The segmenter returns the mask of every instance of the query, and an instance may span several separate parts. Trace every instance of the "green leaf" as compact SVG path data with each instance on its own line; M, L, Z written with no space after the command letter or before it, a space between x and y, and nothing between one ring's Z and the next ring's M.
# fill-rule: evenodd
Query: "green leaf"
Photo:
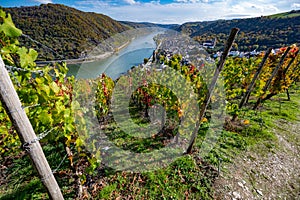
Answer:
M59 77L60 73L58 69L56 68L54 68L55 76L58 77Z
M39 116L39 120L44 124L46 124L51 125L53 120L51 117L52 116L48 114L47 111L42 111L40 115Z
M66 130L70 132L73 132L74 130L74 126L71 124L67 124L66 126Z
M38 77L34 80L39 84L45 83L44 82L44 78L40 77Z
M75 144L76 142L76 147L79 147L84 145L84 141L81 140L83 139L77 138Z
M42 85L41 87L44 92L49 96L50 92L50 87L46 85Z
M64 136L67 138L66 142L67 146L70 146L70 144L72 140L72 136L70 135L65 134Z
M36 65L34 61L35 61L38 55L38 53L33 49L29 49L29 52L27 48L23 47L19 49L18 52L17 52L20 57L20 61L21 67L34 66Z
M10 14L8 13L6 18L6 13L2 10L0 10L0 16L3 20L3 22L0 26L0 32L3 32L6 36L11 37L19 37L22 33L22 31L20 29L16 28L13 22Z
M50 83L50 87L52 91L56 94L58 94L60 92L60 88L58 86L55 82L51 82L53 83Z

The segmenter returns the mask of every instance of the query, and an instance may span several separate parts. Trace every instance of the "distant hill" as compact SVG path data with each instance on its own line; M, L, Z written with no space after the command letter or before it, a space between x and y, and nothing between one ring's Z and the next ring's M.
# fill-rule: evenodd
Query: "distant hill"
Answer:
M188 34L200 42L216 38L218 42L215 51L222 49L225 40L230 32L231 28L236 27L240 29L240 32L236 40L235 48L243 51L256 49L260 50L264 50L269 47L273 47L276 48L300 42L300 10L296 11L294 10L289 12L268 16L264 16L253 18L243 19L223 20L199 22L195 22L185 23L175 30Z
M28 7L10 8L5 8L4 11L11 13L15 25L23 31L23 33L29 36L40 43L33 42L24 36L20 38L21 43L28 47L38 47L40 50L39 60L45 60L78 58L83 51L91 49L105 39L115 34L129 29L129 27L114 20L107 16L100 14L83 12L60 4L47 4L45 5ZM52 50L43 47L41 48L41 43L51 48Z
M300 10L291 10L293 11L282 13L280 13L268 16L270 18L290 18L300 16Z
M122 21L118 21L122 24L127 25L134 28L138 28L153 27L157 27L169 29L176 29L180 27L180 25L178 24L158 24L147 22L136 22Z
M182 32L191 36L201 43L216 38L216 47L210 51L217 51L222 49L230 31L234 27L240 28L240 32L238 35L234 49L245 51L254 49L263 50L269 47L280 47L300 42L300 10L283 13L267 16L245 19L222 20L199 22L191 22L180 25L173 24L167 25L144 22L140 23L134 22L116 21L105 15L87 12L83 12L60 4L42 4L41 6L6 8L4 10L10 13L16 26L22 30L24 34L30 37L23 36L19 39L22 45L29 47L33 47L39 50L39 56L38 60L71 59L80 57L82 52L89 51L104 40L115 34L134 28L154 27L155 26L172 29Z

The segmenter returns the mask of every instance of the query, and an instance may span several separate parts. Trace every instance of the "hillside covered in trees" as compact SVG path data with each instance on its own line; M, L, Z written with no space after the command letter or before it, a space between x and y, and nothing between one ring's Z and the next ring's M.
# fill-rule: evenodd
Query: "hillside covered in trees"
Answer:
M246 51L255 49L264 50L268 47L278 48L300 42L300 10L296 11L295 10L286 13L282 13L274 15L243 19L223 20L196 22L190 22L182 25L176 30L185 33L196 39L197 41L202 42L216 38L217 40L217 45L214 51L220 50L223 46L226 36L230 32L230 28L237 27L241 30L235 45L236 50Z
M133 28L139 28L154 27L158 27L168 29L176 29L180 27L180 25L178 24L159 24L147 22L138 22L122 21L118 21L121 23L125 25L127 25Z
M47 60L80 58L83 52L91 50L97 45L114 34L122 32L132 28L140 28L158 26L164 28L174 29L180 32L187 34L202 43L208 40L216 39L216 48L207 50L211 52L222 50L227 35L233 27L239 27L240 31L232 50L249 51L256 49L259 50L265 50L269 47L277 48L300 42L300 10L276 14L275 15L244 19L222 20L198 22L190 22L180 25L173 24L165 25L155 24L146 22L142 23L119 21L114 20L107 16L100 14L84 12L59 4L43 4L40 6L25 7L15 8L5 8L5 11L11 14L16 26L22 30L24 35L20 39L20 43L28 47L33 47L39 51L39 56L38 60L42 61ZM32 39L36 40L34 43Z
M128 26L122 24L114 20L107 16L100 14L84 12L59 4L49 4L43 5L39 6L13 8L6 8L5 11L10 13L17 27L21 29L24 34L41 43L34 42L26 37L20 37L20 43L28 47L32 47L39 50L39 60L68 59L80 57L81 52L91 49L105 39L117 33L122 32L128 29ZM51 48L49 49L41 46L41 44Z

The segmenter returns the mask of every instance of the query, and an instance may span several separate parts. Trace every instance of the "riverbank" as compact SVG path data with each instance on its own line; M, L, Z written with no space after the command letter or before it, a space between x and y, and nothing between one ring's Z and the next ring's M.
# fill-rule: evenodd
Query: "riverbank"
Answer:
M35 63L39 66L44 66L50 64L52 64L60 62L64 62L68 65L80 64L84 62L93 62L101 60L109 57L113 55L115 53L113 52L107 52L105 53L97 56L91 57L82 58L74 59L59 60L47 61L38 61Z
M155 35L159 34L161 31L152 32L146 32L128 35L127 38L132 38L126 40L126 43L124 38L122 45L114 45L119 47L117 48L113 47L109 48L109 51L112 50L115 52L108 52L105 56L101 53L105 52L102 48L90 53L89 56L90 60L86 60L79 64L68 64L69 71L68 74L70 76L74 76L77 78L95 78L101 74L104 73L114 79L116 79L121 75L125 73L134 66L142 64L145 58L149 58L153 53L157 46L154 40ZM111 41L107 41L107 47L114 44L120 39L111 39ZM97 57L90 57L95 56ZM118 43L121 44L121 42Z
M131 38L131 39L115 49L114 51L105 52L105 53L97 55L98 56L88 56L83 58L71 59L60 60L46 61L38 61L35 63L39 66L44 66L49 64L53 64L59 62L65 62L67 65L71 65L82 64L83 62L88 63L93 62L100 61L109 57L115 54L116 54L121 50L127 47L135 38Z

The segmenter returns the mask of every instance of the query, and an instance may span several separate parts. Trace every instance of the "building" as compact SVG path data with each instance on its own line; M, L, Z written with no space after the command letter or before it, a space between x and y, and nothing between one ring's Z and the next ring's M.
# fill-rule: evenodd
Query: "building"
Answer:
M209 40L205 41L202 45L204 48L208 48L212 49L215 48L216 44L216 38L212 39L214 40Z

